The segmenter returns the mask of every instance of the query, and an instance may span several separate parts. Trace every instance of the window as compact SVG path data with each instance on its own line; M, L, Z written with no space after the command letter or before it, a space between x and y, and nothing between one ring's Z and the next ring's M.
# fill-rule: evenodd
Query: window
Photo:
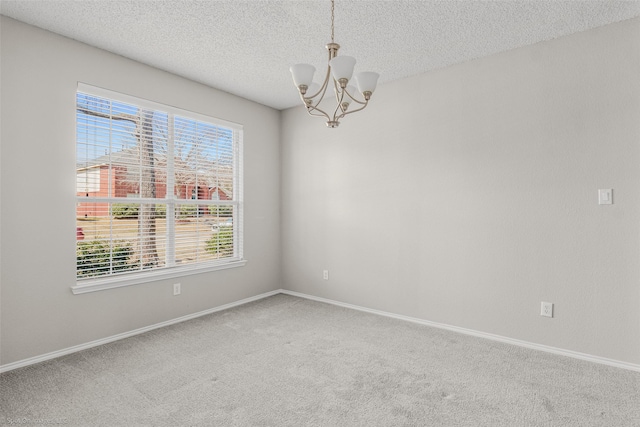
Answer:
M76 164L77 186L76 227L77 283L73 290L78 293L209 270L243 265L242 246L242 178L241 174L242 132L241 126L187 111L80 84L76 96Z

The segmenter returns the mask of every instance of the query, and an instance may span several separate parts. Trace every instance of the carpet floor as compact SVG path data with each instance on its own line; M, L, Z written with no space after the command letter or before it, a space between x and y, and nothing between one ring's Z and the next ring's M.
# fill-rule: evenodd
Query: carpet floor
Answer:
M57 425L78 426L507 426L640 426L640 373L532 350L281 294L268 298L0 375L0 424L27 426Z

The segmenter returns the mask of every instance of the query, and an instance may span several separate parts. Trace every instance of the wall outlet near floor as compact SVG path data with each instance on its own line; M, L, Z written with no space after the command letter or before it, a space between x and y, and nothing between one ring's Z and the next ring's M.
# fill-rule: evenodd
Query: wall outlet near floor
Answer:
M181 293L181 284L179 283L175 283L173 286L173 294L174 296L182 294Z
M552 318L553 316L553 303L545 302L541 302L541 310L540 315L543 316Z
M323 279L325 280L329 280L329 271L327 270L323 270Z

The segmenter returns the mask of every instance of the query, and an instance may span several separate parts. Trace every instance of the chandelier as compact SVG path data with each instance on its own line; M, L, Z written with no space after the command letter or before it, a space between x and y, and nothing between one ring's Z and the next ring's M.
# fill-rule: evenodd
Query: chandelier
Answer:
M356 60L350 56L337 56L340 45L334 42L334 0L331 0L331 42L326 45L329 57L326 75L322 84L313 83L313 76L316 70L314 66L307 64L297 64L290 67L294 82L299 91L301 99L308 112L311 116L317 116L326 118L328 128L334 128L339 125L339 120L347 115L365 109L376 87L379 74L372 72L358 72L354 77L358 90L350 84ZM336 106L331 115L318 107L323 99L330 85L332 84L336 99Z

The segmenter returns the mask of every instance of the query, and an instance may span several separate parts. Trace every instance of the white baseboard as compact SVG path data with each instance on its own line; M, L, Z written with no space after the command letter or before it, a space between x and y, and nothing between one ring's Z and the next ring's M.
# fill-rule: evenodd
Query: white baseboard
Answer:
M133 336L153 330L238 306L272 296L280 293L316 301L374 314L433 327L518 346L583 360L594 363L602 364L633 371L640 372L640 365L615 360L538 344L473 330L439 323L377 310L283 289L279 289L227 304L138 329L41 355L0 366L0 373L35 364Z
M119 340L144 333L153 330L199 317L238 306L268 297L281 293L280 289L220 306L170 320L116 335L67 348L41 355L0 366L0 373L5 372L49 360Z
M640 372L640 365L629 363L559 348L538 344L497 335L473 330L420 319L363 307L351 304L345 303L292 291L282 289L278 292L289 295L326 303L360 311L424 325L491 340L554 354L569 357L586 361L615 367L633 371Z

